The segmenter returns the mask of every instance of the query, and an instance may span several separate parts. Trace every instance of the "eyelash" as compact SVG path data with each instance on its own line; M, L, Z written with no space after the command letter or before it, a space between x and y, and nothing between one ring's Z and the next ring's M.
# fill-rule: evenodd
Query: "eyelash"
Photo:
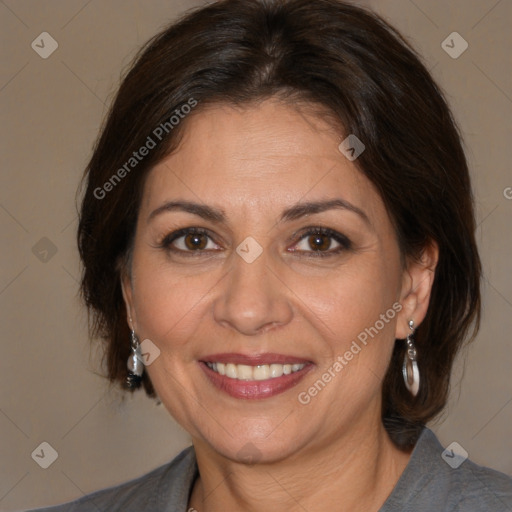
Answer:
M193 251L191 250L187 251L173 247L172 243L181 238L187 235L203 235L207 236L211 240L213 240L208 230L203 228L192 227L188 228L184 228L171 233L165 236L161 243L158 244L158 247L164 250L183 255L192 257L202 255L199 253L204 253L204 250L199 250Z
M294 234L293 238L299 236L298 241L294 243L294 247L297 245L303 240L311 236L318 235L327 236L339 244L339 246L334 249L329 249L326 251L303 251L310 254L308 257L328 257L339 254L344 251L352 249L352 243L346 236L329 228L319 227L310 227L303 231Z
M322 227L310 227L303 231L294 234L292 238L299 236L298 240L294 243L294 247L309 236L320 235L327 236L340 245L334 249L329 249L326 251L317 251L313 250L307 251L299 251L293 250L290 252L298 252L309 253L309 257L329 257L338 254L343 251L352 249L352 243L346 236L331 229ZM207 250L188 250L178 249L172 246L173 242L187 235L205 235L215 243L208 230L196 227L191 227L178 230L169 234L158 244L158 248L189 257L199 256Z

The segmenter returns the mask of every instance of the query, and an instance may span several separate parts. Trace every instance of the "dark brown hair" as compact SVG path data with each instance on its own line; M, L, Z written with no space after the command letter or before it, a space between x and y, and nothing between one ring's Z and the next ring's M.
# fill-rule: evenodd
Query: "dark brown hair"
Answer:
M145 176L162 158L172 152L187 124L187 117L173 124L170 120L186 103L197 102L193 116L208 104L225 103L242 106L272 97L320 106L338 121L345 134L354 134L367 146L356 165L379 191L397 232L403 258L418 258L430 240L438 244L440 253L428 312L416 335L421 383L419 394L414 400L404 386L401 370L405 344L397 342L383 386L383 422L396 445L405 448L415 443L423 425L437 415L446 404L452 361L469 333L477 333L480 313L480 263L474 237L475 224L469 175L459 134L443 96L417 55L394 29L373 13L337 0L224 0L195 10L154 37L138 54L133 65L124 78L109 113L84 177L86 186L82 204L78 234L79 251L83 263L82 294L89 309L91 333L104 339L108 378L113 382L124 383L131 339L120 284L120 272L129 257ZM145 157L126 165L137 149L147 144L149 136L156 144ZM142 380L148 395L155 396L147 373ZM158 126L167 126L159 138L154 133Z

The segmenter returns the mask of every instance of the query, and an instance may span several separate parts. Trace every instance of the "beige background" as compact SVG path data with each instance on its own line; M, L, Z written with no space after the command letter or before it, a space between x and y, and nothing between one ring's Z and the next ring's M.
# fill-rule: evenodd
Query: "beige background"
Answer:
M62 502L139 475L171 459L189 440L163 409L141 395L121 401L119 393L109 392L104 380L97 375L97 358L88 348L84 311L76 297L79 268L75 244L76 216L74 199L77 185L122 70L126 67L138 47L176 14L203 1L143 0L7 0L0 2L2 67L0 73L2 162L0 212L2 259L0 278L1 337L0 404L0 510L10 511ZM455 440L465 448L474 461L512 474L511 437L512 396L511 361L512 300L511 261L512 182L510 141L512 109L510 21L512 17L511 0L489 0L384 0L367 2L396 26L415 44L446 93L463 130L475 186L479 222L478 235L485 271L485 308L481 333L469 350L462 387L462 363L457 364L450 403L442 419L433 426L445 446ZM468 50L455 60L442 49L441 42L455 30L470 44ZM46 30L60 45L48 59L42 59L31 47L31 42ZM46 470L39 467L30 455L45 440L58 452L58 459ZM46 263L33 247L49 250ZM48 241L38 242L45 236L57 250L53 256Z

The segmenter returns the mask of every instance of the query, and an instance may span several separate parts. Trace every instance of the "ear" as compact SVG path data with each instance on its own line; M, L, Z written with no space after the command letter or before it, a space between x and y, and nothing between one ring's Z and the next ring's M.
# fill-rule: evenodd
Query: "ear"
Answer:
M413 320L415 327L419 326L426 316L430 299L439 253L438 245L432 240L423 250L419 258L408 261L403 273L400 300L403 309L398 313L395 337L398 339L405 339L410 332L409 325L409 320Z
M132 330L136 328L136 321L135 310L133 302L133 288L132 277L129 271L124 264L120 270L120 277L122 293L126 309L127 317L127 321L129 326Z

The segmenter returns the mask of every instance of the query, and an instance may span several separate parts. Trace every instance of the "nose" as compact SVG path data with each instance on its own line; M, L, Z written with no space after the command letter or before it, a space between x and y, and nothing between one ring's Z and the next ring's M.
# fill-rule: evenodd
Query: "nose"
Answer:
M269 267L269 261L264 252L255 261L248 263L237 254L233 254L234 262L227 276L222 282L222 289L214 304L214 318L221 325L235 330L244 335L253 336L284 325L290 322L293 316L293 310L286 293L288 289L284 283L277 277L277 272Z

